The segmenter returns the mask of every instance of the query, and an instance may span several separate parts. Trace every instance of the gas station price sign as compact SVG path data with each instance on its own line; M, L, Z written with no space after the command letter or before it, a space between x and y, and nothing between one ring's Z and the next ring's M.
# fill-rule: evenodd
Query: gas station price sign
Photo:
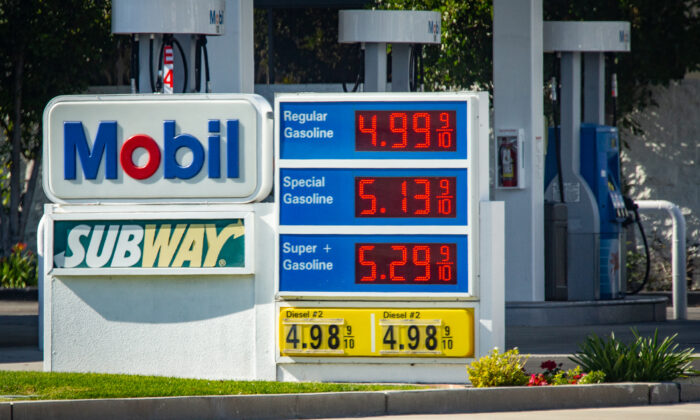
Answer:
M280 223L284 225L374 225L381 224L404 225L467 225L468 207L467 169L458 168L376 169L366 169L316 168L310 169L280 168Z
M435 293L444 294L469 293L468 235L366 235L298 234L281 234L280 239L279 291L283 293L312 292L320 293L325 292L343 293L352 292L382 293L387 292Z
M320 302L307 308L280 307L278 337L280 357L387 357L462 358L474 356L475 306L462 300L474 298L472 230L475 205L471 150L477 149L468 136L478 128L473 102L468 95L398 94L367 94L339 95L321 94L277 95L275 106L276 120L276 197L279 225L277 249L277 298L314 302L327 298L344 301L342 308L326 307ZM427 309L383 308L378 301L410 297L425 301ZM452 299L452 303L436 308L435 299Z
M281 307L278 320L279 330L278 334L280 355L293 357L308 356L366 357L474 357L474 308L449 309L423 308L353 308Z
M442 100L406 101L393 100L370 101L280 102L279 111L280 159L467 159L467 102L463 100Z
M355 177L355 217L456 217L455 195L456 177Z
M355 283L365 283L388 284L400 283L411 284L456 284L456 252L457 244L453 242L445 243L355 243Z
M355 150L363 151L455 151L457 143L455 136L456 114L455 110L441 111L363 111L357 110L355 114Z

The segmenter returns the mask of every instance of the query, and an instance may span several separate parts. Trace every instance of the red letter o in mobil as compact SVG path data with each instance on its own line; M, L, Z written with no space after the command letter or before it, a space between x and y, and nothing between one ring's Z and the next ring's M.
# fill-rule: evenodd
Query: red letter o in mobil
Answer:
M141 180L148 178L154 174L160 166L161 158L161 152L156 142L150 136L142 134L138 134L129 138L123 145L120 152L120 162L124 172L132 178ZM143 148L147 151L149 158L144 166L136 166L133 161L133 152L139 148Z

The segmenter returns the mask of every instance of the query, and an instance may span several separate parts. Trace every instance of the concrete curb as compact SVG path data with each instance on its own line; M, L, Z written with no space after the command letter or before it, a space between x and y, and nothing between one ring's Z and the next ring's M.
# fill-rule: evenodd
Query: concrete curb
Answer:
M258 419L352 417L405 414L465 413L648 405L700 401L700 385L677 383L622 383L614 384L532 387L439 389L408 391L358 392L338 393L182 397L45 401L24 401L0 403L0 420L58 419L95 419L105 420L118 419Z

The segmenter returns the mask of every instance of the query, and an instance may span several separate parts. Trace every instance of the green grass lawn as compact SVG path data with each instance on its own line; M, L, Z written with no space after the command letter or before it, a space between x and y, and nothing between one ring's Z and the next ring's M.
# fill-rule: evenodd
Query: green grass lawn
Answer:
M418 386L320 383L288 383L264 381L234 381L189 379L149 376L103 374L59 373L0 371L0 401L23 399L80 399L177 396L262 394L360 391L396 390L401 389L418 389Z

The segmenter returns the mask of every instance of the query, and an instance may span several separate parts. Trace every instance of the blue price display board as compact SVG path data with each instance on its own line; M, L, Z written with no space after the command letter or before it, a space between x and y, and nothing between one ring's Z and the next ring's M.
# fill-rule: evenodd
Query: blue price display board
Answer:
M468 293L468 235L368 235L284 234L280 237L279 292L365 292Z
M280 173L280 225L287 225L468 225L468 206L467 169L462 168L440 169L318 169L281 168Z
M280 102L279 115L280 159L467 159L467 101L439 101L389 101L357 102Z

